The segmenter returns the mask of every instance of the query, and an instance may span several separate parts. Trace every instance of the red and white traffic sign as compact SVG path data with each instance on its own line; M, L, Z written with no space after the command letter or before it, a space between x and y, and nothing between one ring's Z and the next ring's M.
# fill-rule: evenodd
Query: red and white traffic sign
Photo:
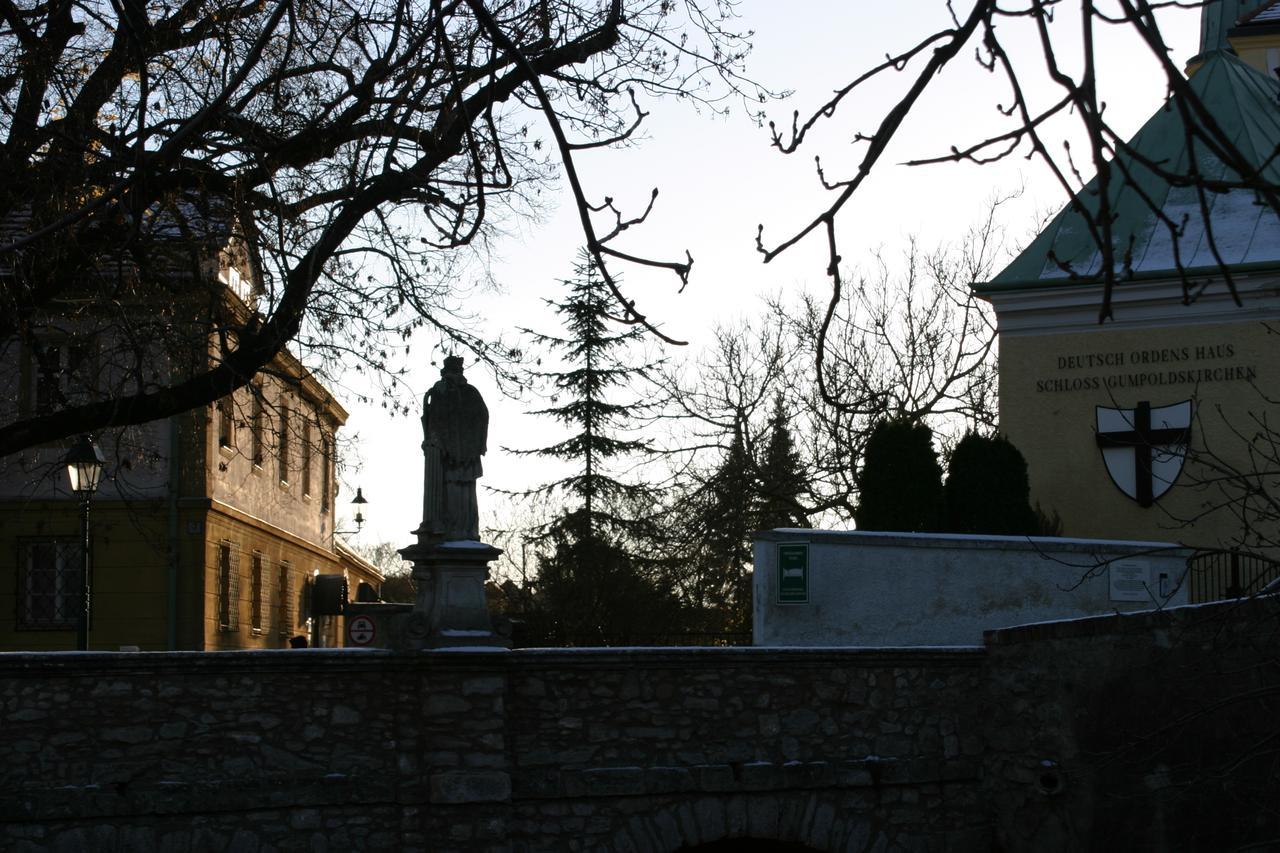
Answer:
M374 621L368 615L359 615L349 621L347 627L347 635L351 644L357 646L365 646L372 643L376 635L376 629Z

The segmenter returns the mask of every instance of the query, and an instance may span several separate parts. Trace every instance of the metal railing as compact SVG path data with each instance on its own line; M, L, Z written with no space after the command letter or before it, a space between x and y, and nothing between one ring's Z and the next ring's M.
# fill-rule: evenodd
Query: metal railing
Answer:
M1225 550L1199 553L1188 560L1191 602L1198 603L1251 596L1261 593L1280 579L1280 561L1258 554L1236 550Z

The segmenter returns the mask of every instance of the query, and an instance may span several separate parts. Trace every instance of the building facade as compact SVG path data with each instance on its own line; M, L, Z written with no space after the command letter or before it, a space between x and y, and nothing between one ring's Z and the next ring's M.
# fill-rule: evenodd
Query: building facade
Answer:
M1109 200L1116 279L1105 318L1104 261L1082 211L1099 211L1096 182L1088 185L998 277L974 287L994 305L999 324L1001 428L1028 459L1033 499L1060 520L1063 536L1171 540L1209 552L1242 549L1275 558L1280 544L1280 518L1270 500L1279 494L1280 364L1275 357L1280 318L1280 217L1259 191L1248 187L1198 190L1169 177L1195 173L1228 184L1248 180L1201 148L1192 155L1178 100L1172 97L1155 112L1114 165ZM1268 57L1280 57L1280 8L1276 2L1224 0L1204 6L1201 53L1191 62L1188 84L1232 143L1271 188L1280 184L1274 152L1280 141L1280 86ZM1223 562L1223 571L1236 571L1235 592L1256 591L1276 575L1262 563L1232 569ZM1193 599L1216 597L1197 576L1193 573Z
M374 567L343 546L336 530L335 439L348 413L292 355L284 351L250 384L212 405L144 425L107 430L95 437L107 461L101 487L91 500L89 558L92 587L89 649L194 650L281 648L298 636L332 645L342 633L312 618L311 596L317 575L343 575L352 591L363 585L376 589L382 579ZM218 358L218 313L255 311L259 288L251 255L230 228L211 229L190 253L189 227L174 241L196 259L187 266L162 257L158 264L178 292L198 294L188 303L171 298L167 307L176 317L170 338L125 347L120 340L128 331L77 310L74 294L65 301L66 313L46 316L0 350L0 407L7 422L78 401L100 399L122 386L130 360L158 377L178 375L185 361ZM70 492L63 461L71 442L57 441L0 459L0 650L52 650L74 648L83 552L78 502ZM166 310L146 300L158 289L143 287L130 311L154 316ZM141 281L135 266L98 264L120 278Z

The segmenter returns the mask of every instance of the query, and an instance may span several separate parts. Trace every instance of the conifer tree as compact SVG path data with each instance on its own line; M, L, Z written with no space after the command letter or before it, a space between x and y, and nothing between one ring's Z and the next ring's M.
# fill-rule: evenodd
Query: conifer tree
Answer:
M925 423L896 417L882 422L873 431L867 442L862 470L859 479L859 502L854 515L859 530L881 531L930 532L939 530L942 515L943 503L942 470L932 443L933 432Z
M682 593L691 611L690 615L699 630L714 632L749 630L751 597L748 569L752 561L751 534L757 527L760 505L753 463L745 445L743 424L735 424L730 444L718 466L695 493L677 504L672 514L671 538L684 540L676 549L683 552Z
M571 433L559 443L518 453L563 461L574 466L569 474L523 494L537 500L559 495L565 502L564 512L532 533L542 547L537 584L539 616L547 641L575 644L631 641L636 632L664 630L676 608L655 577L657 566L640 544L652 535L652 516L657 497L648 485L621 480L615 473L617 463L652 452L647 443L624 435L643 405L638 401L619 401L616 397L647 377L653 364L629 364L627 358L642 329L611 332L609 317L618 315L611 294L591 259L583 254L563 301L553 304L565 330L561 337L530 332L537 344L558 355L564 367L537 374L550 385L553 405L533 412L556 420Z
M946 528L949 532L1006 535L1032 535L1038 531L1037 517L1030 504L1027 464L1019 450L1002 435L985 436L972 432L964 436L952 451L945 488Z
M790 416L781 393L777 393L769 423L768 441L760 464L760 507L755 529L771 529L779 527L805 527L809 525L798 499L803 493L807 485L805 473L789 427Z

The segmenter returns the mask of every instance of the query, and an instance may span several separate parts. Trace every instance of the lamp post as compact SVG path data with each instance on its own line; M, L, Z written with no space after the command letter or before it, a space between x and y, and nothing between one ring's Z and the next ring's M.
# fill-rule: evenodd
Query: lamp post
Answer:
M357 534L361 532L365 519L363 515L363 508L368 502L364 497L362 493L362 488L358 487L356 495L350 503L356 507L356 514L353 520L356 526L356 530L335 530L334 534L344 535Z
M91 593L89 579L89 501L97 489L105 463L104 458L89 435L82 435L78 442L68 451L65 459L71 490L81 501L82 558L80 592L81 606L77 618L77 650L87 651Z

